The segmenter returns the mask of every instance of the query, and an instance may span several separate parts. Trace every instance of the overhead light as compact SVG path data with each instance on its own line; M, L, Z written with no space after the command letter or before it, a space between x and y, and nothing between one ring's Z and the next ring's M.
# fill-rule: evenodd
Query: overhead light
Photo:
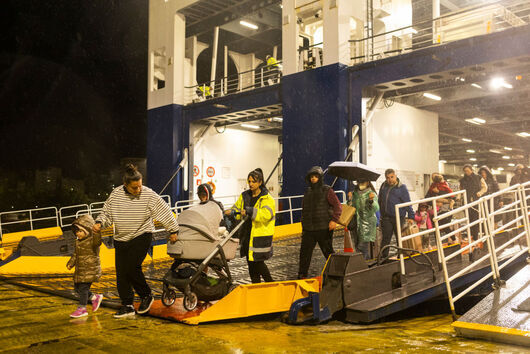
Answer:
M470 85L476 88L481 89L483 88L479 85L475 83L473 83Z
M467 149L469 150L466 150L466 152L471 153L475 153L475 150L471 149Z
M472 142L472 140L467 138L462 138L461 140L465 142Z
M239 126L252 129L260 129L260 126L256 125L248 124L242 124Z
M252 23L242 20L239 22L240 24L241 25L255 30L258 29L258 26Z
M448 162L445 160L439 160L440 163L444 163L444 164Z
M510 147L504 147L504 149L509 151L514 150Z
M498 171L502 171L505 169L502 167L497 168Z
M478 164L473 164L473 167L478 167Z
M510 159L510 156L505 155L501 157L504 159Z
M515 134L519 136L522 137L530 137L530 133L524 132L519 132Z
M490 82L490 86L492 89L507 88L512 89L513 87L512 85L506 82L505 81L503 78L493 78Z
M515 167L515 164L513 163L509 163L508 166L513 167Z
M493 153L499 154L503 153L499 150L495 149L489 149L489 151Z
M477 159L473 157L468 160L472 161L476 161Z
M424 94L423 92L423 96L430 99L440 101L441 99L441 97L430 93L425 92Z
M273 117L272 120L278 122L283 122L283 118L281 117Z
M475 117L470 119L466 119L464 120L470 123L478 125L485 124L486 122L487 121L481 118Z
M463 77L456 77L457 82L458 81L465 82L465 78Z

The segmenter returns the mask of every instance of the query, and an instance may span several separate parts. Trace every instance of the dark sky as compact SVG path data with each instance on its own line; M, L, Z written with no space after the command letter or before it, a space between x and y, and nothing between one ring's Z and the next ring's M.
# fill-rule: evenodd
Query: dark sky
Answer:
M13 0L2 4L2 31L0 91L1 170L32 170L50 166L61 167L65 176L80 178L98 169L104 172L117 165L121 157L145 157L146 141L146 109L148 0L129 0L125 1L103 0L86 1L74 0L35 1Z

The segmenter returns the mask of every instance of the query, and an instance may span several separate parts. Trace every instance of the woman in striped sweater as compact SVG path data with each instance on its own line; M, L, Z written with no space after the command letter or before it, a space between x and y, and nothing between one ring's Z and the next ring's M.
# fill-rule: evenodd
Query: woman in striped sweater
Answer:
M177 240L178 225L175 218L168 205L158 194L151 189L142 185L142 176L135 165L129 164L126 168L123 180L124 184L114 189L105 203L102 212L96 219L93 231L98 232L102 228L114 225L115 230L114 235L115 258L117 286L122 305L118 312L113 315L117 318L131 316L136 313L133 306L134 290L140 296L141 302L137 312L143 314L148 312L153 302L153 297L142 270L142 264L151 245L154 228L153 218L160 222L170 234L170 243Z

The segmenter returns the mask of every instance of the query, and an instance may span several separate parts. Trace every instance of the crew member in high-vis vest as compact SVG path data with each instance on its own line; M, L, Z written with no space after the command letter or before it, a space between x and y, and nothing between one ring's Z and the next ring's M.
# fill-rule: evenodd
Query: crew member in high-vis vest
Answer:
M279 73L279 65L277 61L273 56L267 54L266 59L267 68L266 73L266 82L269 86L273 84L278 83Z
M272 257L272 243L275 224L275 204L264 183L262 170L258 168L249 173L247 178L249 189L242 193L233 207L225 212L228 215L233 214L238 221L247 216L249 216L241 227L239 234L241 249L240 247L241 256L247 258L248 267L252 283L260 283L262 277L265 282L272 282L273 280L265 261Z
M198 86L198 94L200 98L208 99L211 98L211 91L210 86L202 85L203 86Z

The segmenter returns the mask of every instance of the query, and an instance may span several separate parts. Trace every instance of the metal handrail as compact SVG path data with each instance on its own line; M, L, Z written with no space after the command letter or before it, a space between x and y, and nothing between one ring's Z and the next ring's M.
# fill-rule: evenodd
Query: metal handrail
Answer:
M29 223L30 225L30 230L34 230L34 223L36 222L48 220L55 220L57 226L59 226L59 218L58 211L56 207L47 207L43 208L27 209L22 210L5 212L0 212L0 236L3 235L3 231L2 227L5 225L26 224ZM8 222L2 222L2 216L11 214L16 215L20 214L24 214L29 212L29 218L27 219ZM34 218L32 213L44 212L42 211L56 211L54 216Z
M352 66L361 62L377 60L384 57L413 51L417 49L435 46L456 40L474 36L478 34L470 32L469 25L484 26L481 30L482 34L501 31L510 27L516 27L528 23L524 20L530 7L528 2L523 0L508 1L504 0L472 6L431 19L421 21L383 33L358 39L349 40L351 51L360 55L351 55ZM455 27L444 29L445 23L455 18L455 23L462 23L461 28ZM485 15L490 20L477 23L477 19L484 19ZM445 38L447 33L454 38ZM399 46L392 48L392 44Z
M196 98L200 99L197 93L198 89L202 88L203 95L206 91L206 86L210 89L218 87L220 88L220 94L217 96L215 91L207 97L203 97L202 100L212 99L216 97L225 96L234 93L245 91L256 88L255 77L259 69L259 87L264 87L268 79L268 71L274 70L278 70L277 75L273 80L273 84L279 83L281 79L280 71L282 62L278 60L276 64L262 66L258 68L251 69L241 72L191 86L184 86L185 96L185 104L192 103ZM250 85L246 87L243 86L243 79L250 74Z
M59 215L60 225L61 227L65 227L71 225L71 223L65 223L64 220L70 218L77 218L80 211L85 211L85 209L88 214L89 210L89 206L86 204L77 204L79 205L75 205L63 207L62 206L59 210ZM64 211L70 209L81 209L77 211L76 212L76 213L72 215L63 215Z

